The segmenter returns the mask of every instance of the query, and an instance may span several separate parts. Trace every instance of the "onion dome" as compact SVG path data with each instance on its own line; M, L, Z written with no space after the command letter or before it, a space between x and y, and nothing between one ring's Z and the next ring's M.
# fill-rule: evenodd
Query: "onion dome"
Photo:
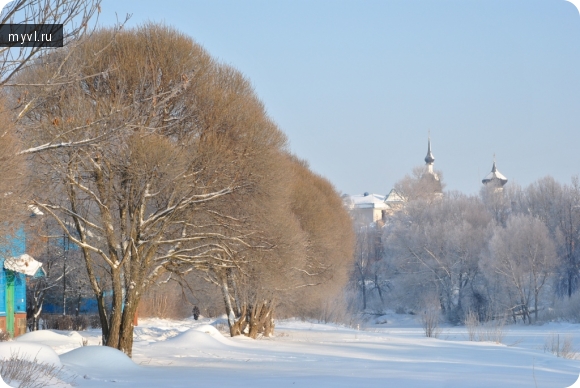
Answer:
M431 151L431 147L430 138L428 140L428 149L426 157L424 159L427 165L431 165L434 163L435 159Z

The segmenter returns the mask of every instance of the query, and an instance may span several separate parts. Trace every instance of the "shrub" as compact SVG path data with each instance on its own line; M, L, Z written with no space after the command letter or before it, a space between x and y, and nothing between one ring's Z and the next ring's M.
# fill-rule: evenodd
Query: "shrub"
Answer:
M0 342L2 342L7 341L11 339L9 333L0 330Z
M469 311L464 318L464 323L467 329L468 335L470 341L486 341L500 343L502 342L505 334L506 317L493 317L490 313L486 314L486 319L480 322L479 314L473 311Z
M98 314L93 314L88 316L89 324L91 328L101 328L101 323L100 318Z
M61 315L48 314L42 315L43 327L44 329L63 330L73 330L77 331L86 330L90 326L92 326L92 320L89 316L83 315L75 316L65 315ZM100 327L100 320L99 325Z
M40 388L50 386L55 386L59 385L64 381L70 383L74 380L74 375L71 379L63 374L62 367L58 367L54 365L37 362L36 358L32 361L19 357L18 353L13 353L9 359L2 360L0 363L0 375L6 384L10 384L18 388Z
M567 335L562 337L558 334L552 334L546 338L544 346L544 351L550 352L558 357L569 359L577 359L577 354L574 348L572 335Z
M419 315L420 320L424 329L426 337L431 337L436 338L439 336L440 332L439 324L440 320L440 309L439 305L435 303L436 304L428 304L424 307Z

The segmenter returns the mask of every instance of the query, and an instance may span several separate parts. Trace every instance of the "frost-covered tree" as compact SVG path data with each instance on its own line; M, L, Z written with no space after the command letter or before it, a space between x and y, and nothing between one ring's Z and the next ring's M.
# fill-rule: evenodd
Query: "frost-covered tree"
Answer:
M548 175L529 185L523 192L523 198L519 202L521 203L522 213L532 215L538 218L547 226L556 245L558 256L562 259L559 263L558 274L558 288L561 295L571 296L578 288L580 277L580 187L577 177L573 177L571 184L561 184Z
M409 175L408 174L396 183L394 187L397 192L408 201L413 201L419 199L429 201L440 198L445 187L442 172L437 170L430 170L424 166L416 166Z
M391 260L398 269L399 276L407 279L404 286L414 297L415 308L431 292L440 302L442 312L452 321L458 321L470 307L474 289L473 282L479 274L478 262L487 244L488 228L490 217L478 198L452 193L436 201L418 200L409 202L403 211L397 214L385 232L384 238L387 260Z
M352 273L353 280L360 293L362 300L362 310L367 309L368 295L371 291L376 291L382 303L384 302L385 285L381 278L380 270L381 268L380 263L384 256L382 240L382 233L381 226L376 224L369 225L359 225L355 226L355 234L356 240L354 257L355 267Z
M538 218L526 215L513 215L508 219L506 227L497 224L490 242L490 259L482 262L482 268L493 271L502 277L505 282L505 287L511 303L509 310L514 314L521 315L522 319L531 323L531 316L533 312L534 320L538 319L539 306L541 294L558 264L555 246L547 228Z

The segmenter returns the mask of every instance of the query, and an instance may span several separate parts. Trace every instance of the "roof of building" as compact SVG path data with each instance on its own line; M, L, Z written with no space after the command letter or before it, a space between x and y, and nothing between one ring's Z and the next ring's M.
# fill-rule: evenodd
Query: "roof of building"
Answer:
M45 274L42 268L42 263L37 261L28 254L22 254L22 255L5 259L4 264L4 268L10 270L17 272L22 273L29 276L38 276L39 271Z
M394 189L390 189L392 190L387 194L385 201L387 204L390 203L400 203L405 202L405 198Z
M45 214L36 206L34 205L28 205L28 208L31 213L30 215L33 216L40 216Z
M350 208L368 208L387 209L388 205L385 203L385 199L386 199L384 195L368 193L352 195L345 197L345 201Z
M495 160L494 160L491 172L482 180L482 183L485 184L495 181L500 183L501 185L505 185L508 181L506 177L497 170L496 164Z

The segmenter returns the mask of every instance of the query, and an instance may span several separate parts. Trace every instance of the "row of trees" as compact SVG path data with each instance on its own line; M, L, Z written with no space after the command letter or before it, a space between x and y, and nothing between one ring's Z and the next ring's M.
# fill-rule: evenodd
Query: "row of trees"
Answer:
M353 279L360 289L363 302L367 304L368 294L372 293L371 307L380 308L388 306L405 310L419 311L435 300L443 315L451 322L462 322L468 312L476 312L482 320L506 315L516 320L530 323L538 320L539 314L551 307L556 299L569 298L578 291L580 270L580 186L576 177L570 184L560 184L549 176L523 188L511 183L503 189L496 187L483 187L479 196L469 196L453 191L442 196L406 193L410 199L402 210L389 219L384 227L362 226L358 228L357 269L362 261L364 251L374 257L360 265L359 275ZM419 183L411 184L412 179L408 177L404 180L407 188L422 187ZM373 246L360 250L363 242L371 239L377 242Z
M134 29L110 28L84 34L68 33L68 45L62 49L35 52L4 78L2 108L7 125L0 147L22 178L16 181L22 189L6 207L8 213L32 204L51 220L39 241L47 269L50 265L50 237L62 234L78 249L90 288L97 301L104 343L131 355L133 338L133 318L143 295L158 284L173 281L192 290L191 279L203 279L217 286L214 292L221 292L232 335L272 334L275 307L282 307L288 314L294 310L313 311L328 298L340 292L348 277L353 241L350 220L334 188L286 150L286 138L268 116L247 80L234 68L217 62L190 38L164 25L148 24ZM36 283L34 313L40 312L42 298L62 279L66 279L66 269L60 261L49 281ZM76 1L69 5L84 18L84 27L99 6L98 2ZM4 181L6 192L14 192L18 184ZM24 2L32 11L39 4ZM63 20L71 24L80 19ZM63 3L47 1L51 6Z

